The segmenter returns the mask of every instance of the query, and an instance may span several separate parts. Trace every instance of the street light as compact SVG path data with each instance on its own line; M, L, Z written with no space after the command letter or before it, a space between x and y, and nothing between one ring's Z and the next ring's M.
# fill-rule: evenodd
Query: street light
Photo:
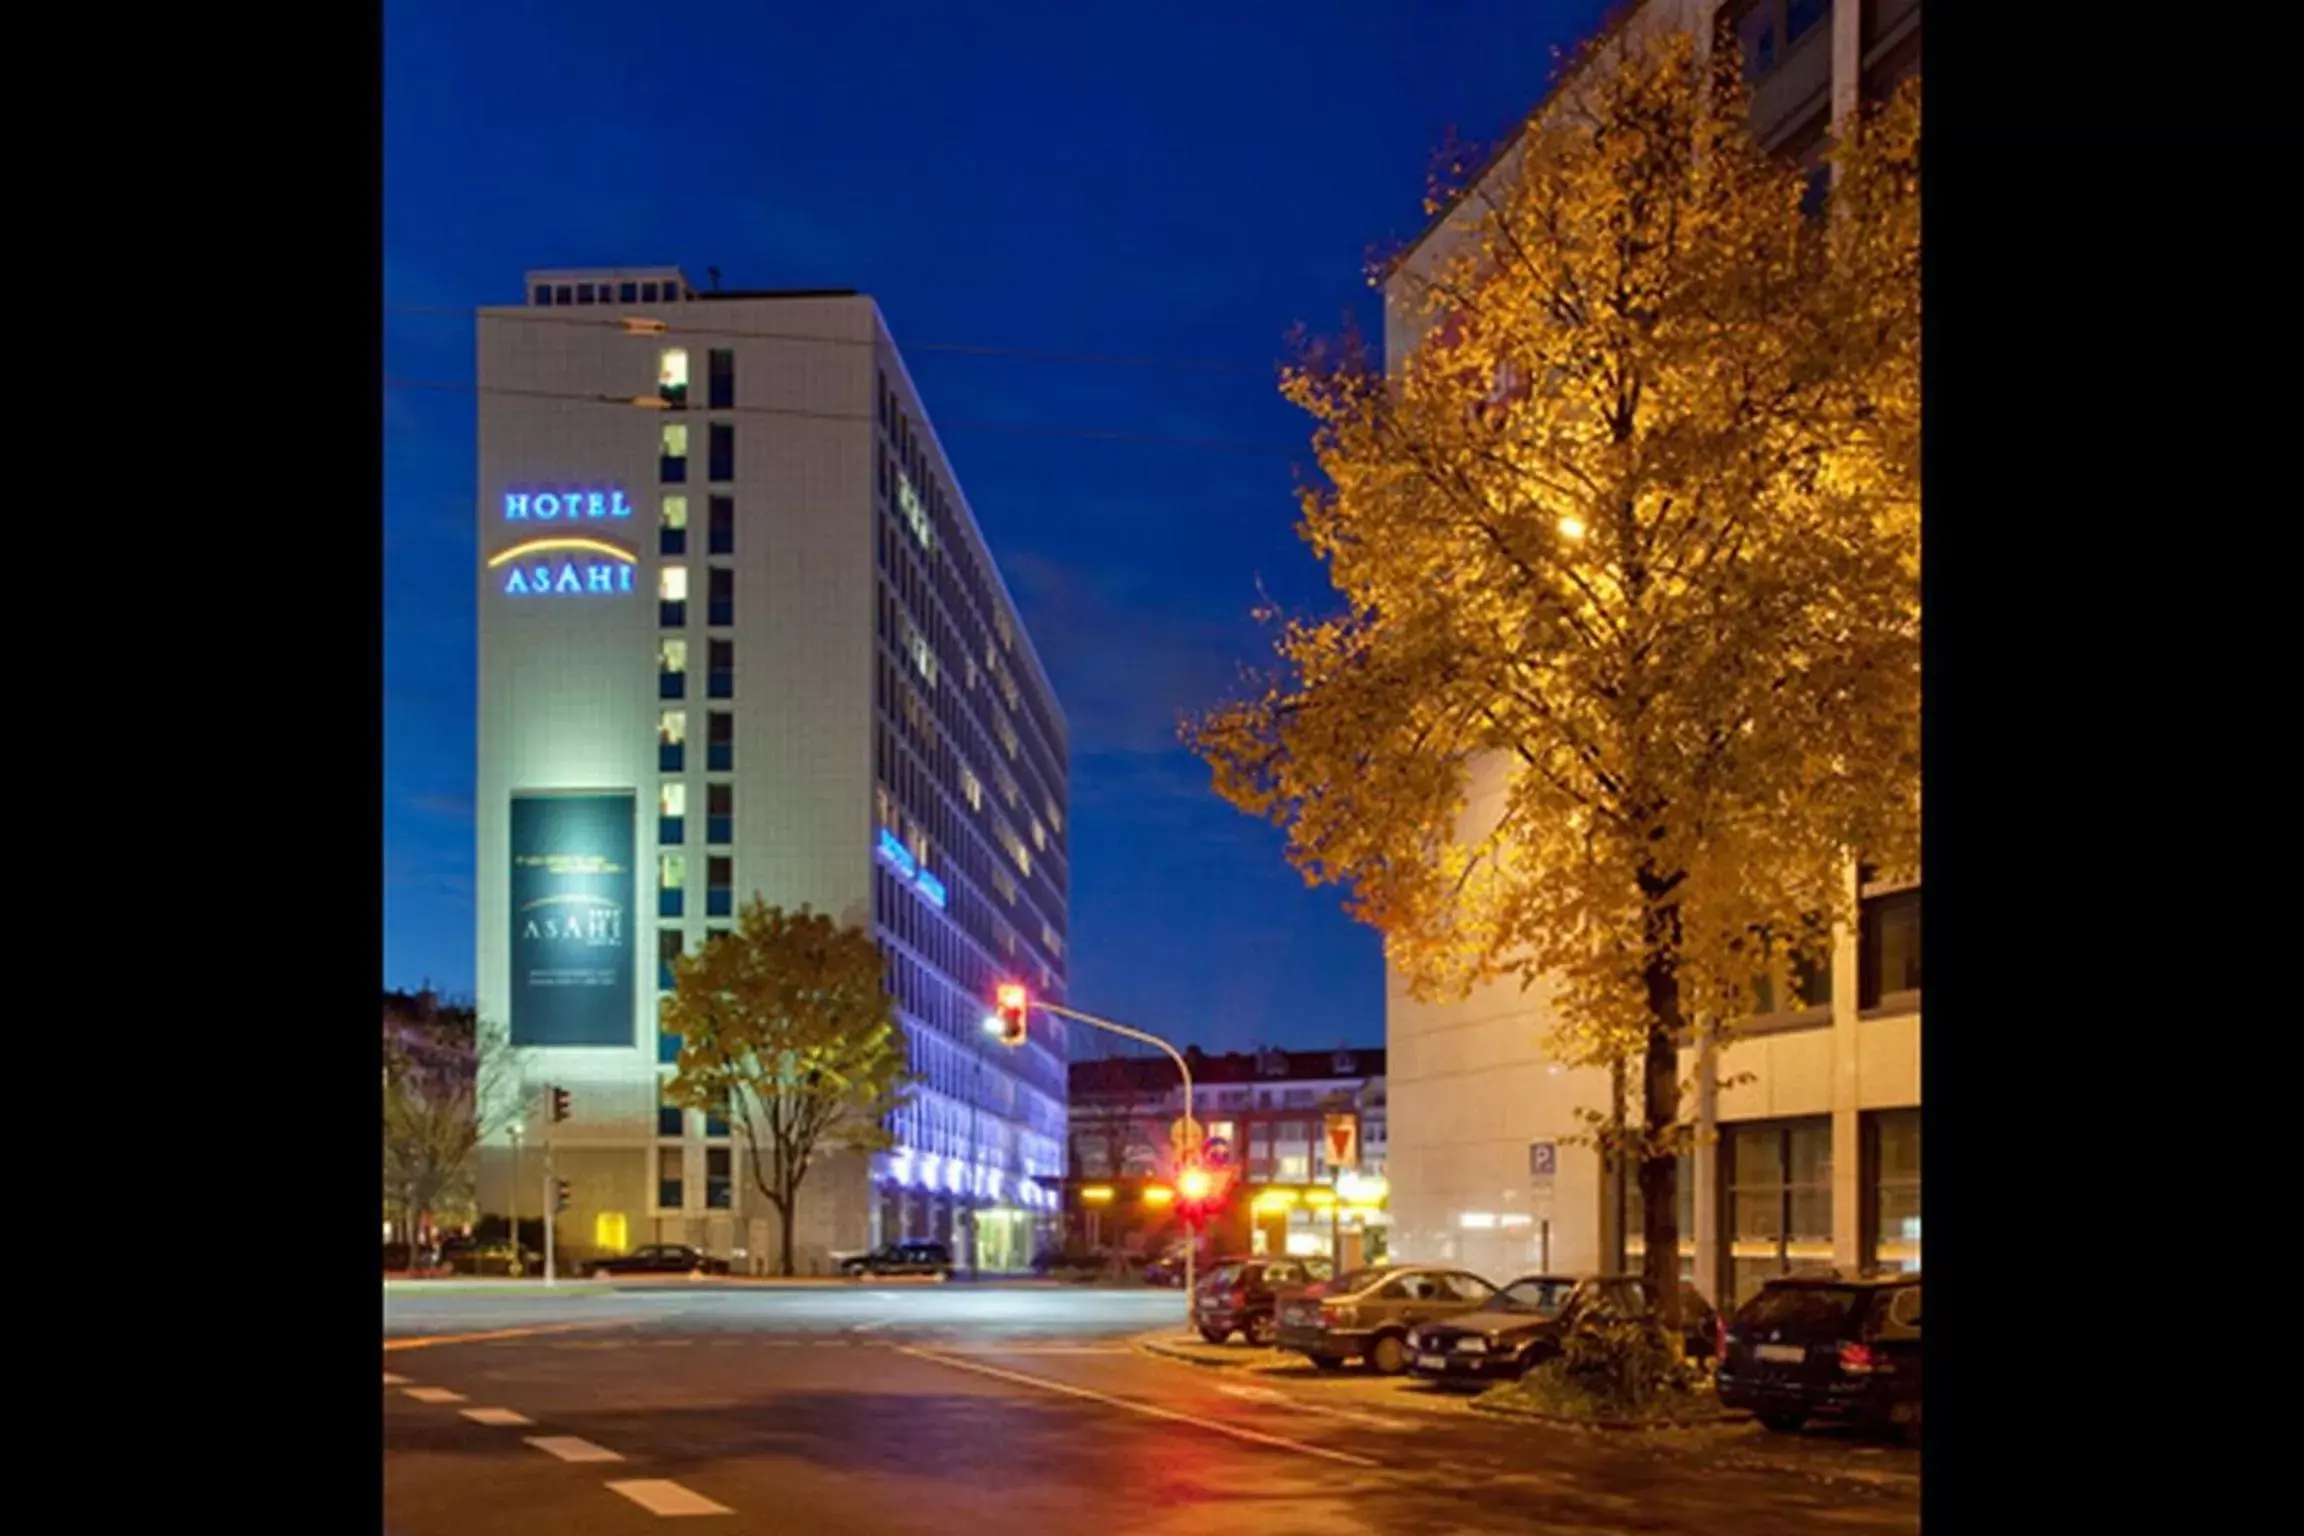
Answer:
M1019 1046L1025 1037L1024 1022L1033 1005L1059 1017L1154 1046L1166 1053L1178 1066L1183 1086L1185 1126L1196 1129L1191 1069L1185 1057L1173 1044L1154 1034L1031 997L1027 988L1019 982L1002 982L995 991L996 1012L985 1020L985 1031L998 1035L1004 1045ZM1195 1281L1197 1238L1196 1231L1187 1240L1185 1285L1188 1314Z

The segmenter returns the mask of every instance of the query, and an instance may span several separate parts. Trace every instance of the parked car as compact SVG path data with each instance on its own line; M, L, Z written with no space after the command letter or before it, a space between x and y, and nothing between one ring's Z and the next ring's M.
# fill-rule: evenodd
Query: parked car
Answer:
M1198 1284L1190 1305L1191 1323L1210 1344L1221 1344L1237 1331L1252 1345L1269 1346L1277 1336L1276 1305L1280 1293L1294 1291L1330 1277L1313 1271L1310 1262L1299 1258L1270 1258L1250 1256L1220 1260Z
M713 1257L685 1244L652 1244L643 1246L626 1255L596 1261L590 1267L590 1274L605 1276L630 1275L725 1275L730 1273L730 1261Z
M841 1262L841 1272L850 1278L923 1275L949 1279L955 1266L950 1248L945 1243L928 1241L905 1241L879 1247L867 1253L850 1257Z
M439 1263L456 1275L501 1275L515 1277L542 1273L543 1256L535 1250L501 1241L486 1243L467 1237L450 1239L442 1245Z
M1408 1332L1412 1328L1480 1310L1497 1294L1495 1285L1470 1272L1438 1265L1360 1268L1281 1300L1277 1310L1279 1347L1306 1355L1321 1369L1333 1371L1356 1357L1381 1374L1400 1374L1409 1365Z
M1921 1282L1917 1273L1852 1278L1841 1275L1772 1279L1730 1319L1719 1345L1718 1394L1724 1406L1749 1410L1770 1430L1792 1432L1811 1419L1846 1423L1873 1430L1896 1429L1916 1442L1921 1424Z
M1063 1249L1044 1249L1037 1253L1032 1262L1032 1271L1041 1277L1076 1281L1093 1279L1110 1271L1116 1262L1113 1253L1102 1249L1067 1248Z
M1647 1312L1645 1280L1637 1276L1566 1276L1538 1274L1515 1279L1480 1310L1418 1327L1409 1332L1410 1374L1429 1382L1469 1384L1516 1377L1556 1354L1577 1322L1597 1309L1629 1318ZM1692 1358L1712 1357L1720 1325L1717 1312L1690 1283L1682 1282L1683 1344Z
M1184 1244L1175 1244L1161 1254L1145 1263L1142 1273L1147 1283L1159 1286L1180 1286L1183 1282L1186 1260L1186 1250Z

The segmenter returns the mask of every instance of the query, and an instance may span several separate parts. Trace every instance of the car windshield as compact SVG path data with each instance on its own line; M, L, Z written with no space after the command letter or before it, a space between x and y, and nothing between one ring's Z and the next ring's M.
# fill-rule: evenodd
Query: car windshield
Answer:
M1833 1337L1843 1334L1856 1323L1863 1298L1856 1288L1809 1286L1772 1286L1764 1290L1747 1305L1738 1323L1741 1327L1791 1332L1803 1336Z
M1550 1317L1560 1313L1574 1287L1573 1281L1550 1278L1531 1278L1514 1282L1502 1291L1493 1304L1500 1310Z
M1226 1264L1219 1266L1208 1274L1203 1284L1207 1287L1216 1288L1227 1286L1242 1273L1242 1266L1238 1264Z
M1327 1292L1334 1295L1347 1295L1356 1294L1384 1280L1397 1272L1387 1267L1365 1267L1345 1272L1324 1288Z

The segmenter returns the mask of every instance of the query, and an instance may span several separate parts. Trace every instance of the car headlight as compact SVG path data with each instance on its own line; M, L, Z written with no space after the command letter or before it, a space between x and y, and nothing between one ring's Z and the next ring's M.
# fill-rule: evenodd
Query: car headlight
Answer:
M1420 1329L1411 1328L1406 1337L1407 1346L1412 1350L1421 1348L1423 1342Z

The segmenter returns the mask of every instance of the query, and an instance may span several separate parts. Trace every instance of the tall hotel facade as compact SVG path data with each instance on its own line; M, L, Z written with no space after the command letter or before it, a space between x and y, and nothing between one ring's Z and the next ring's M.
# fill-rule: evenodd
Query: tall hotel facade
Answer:
M1832 962L1780 1006L1736 1023L1717 1070L1735 1083L1718 1091L1716 1138L1684 1160L1680 1180L1682 1270L1710 1296L1742 1300L1773 1274L1920 1265L1920 890L1917 880L1884 883L1854 868L1861 920L1838 934ZM1453 1004L1419 1003L1393 972L1388 977L1389 1172L1395 1257L1461 1263L1501 1280L1542 1267L1573 1272L1638 1266L1641 1223L1635 1182L1571 1140L1584 1128L1577 1111L1608 1109L1608 1076L1549 1060L1544 1045L1552 1020L1544 989L1501 982ZM1738 49L1762 143L1806 168L1819 195L1826 189L1829 132L1919 67L1920 4L1913 0L1645 0L1618 14L1612 40L1670 27L1694 33L1700 49ZM1386 282L1386 355L1397 363L1424 339L1412 296L1450 257L1480 206L1461 200L1397 261ZM1467 825L1491 825L1502 809L1502 764L1476 764L1468 792ZM1511 174L1509 145L1481 178ZM1693 1050L1683 1053L1683 1082L1700 1067ZM1577 88L1571 75L1539 111Z
M557 1240L575 1258L683 1241L755 1270L775 1261L774 1214L752 1183L741 1127L664 1101L678 1046L657 1027L669 958L728 928L748 897L868 925L880 941L920 1090L894 1120L895 1150L821 1156L803 1187L794 1243L800 1272L825 1270L833 1255L907 1237L941 1238L986 1270L1023 1268L1058 1205L1068 1095L1062 1027L1042 1018L1023 1047L1001 1051L980 1029L995 980L1021 978L1052 999L1064 996L1068 828L1066 723L874 301L850 292L697 292L676 268L531 272L524 304L479 312L479 644L476 908L479 1007L509 1025L527 1092L522 1127L483 1150L483 1208L535 1219L546 1195L545 1147L568 1196ZM568 1091L570 1118L548 1127L537 1109L545 1084Z

